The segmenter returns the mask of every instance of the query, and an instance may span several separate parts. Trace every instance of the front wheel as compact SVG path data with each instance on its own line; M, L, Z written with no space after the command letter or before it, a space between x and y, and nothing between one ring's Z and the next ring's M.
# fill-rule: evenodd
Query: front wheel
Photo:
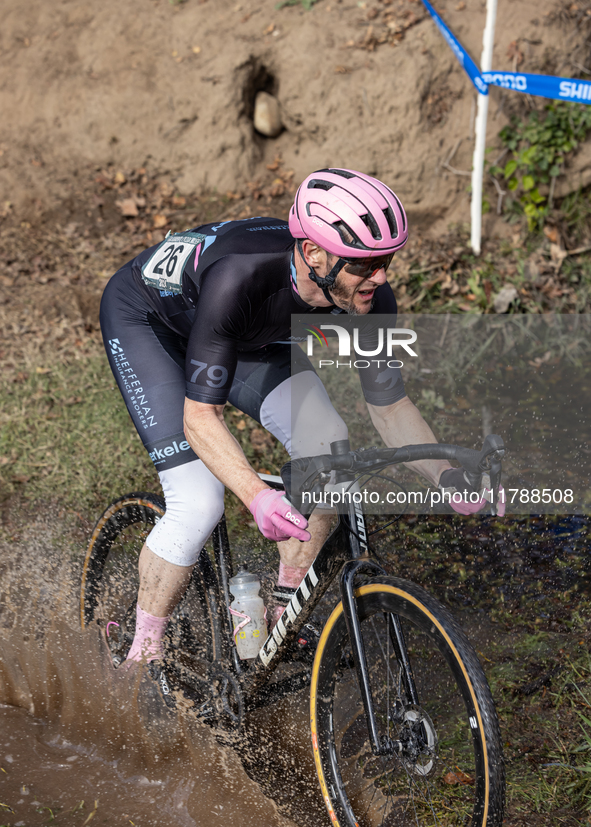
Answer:
M313 667L311 690L311 722L313 749L321 789L333 824L346 827L496 827L502 824L504 805L504 768L498 720L486 678L474 650L449 612L420 587L402 579L381 577L358 588L355 593L371 685L374 711L385 754L373 755L341 603L334 610L322 632ZM405 670L394 623L400 622L409 666Z

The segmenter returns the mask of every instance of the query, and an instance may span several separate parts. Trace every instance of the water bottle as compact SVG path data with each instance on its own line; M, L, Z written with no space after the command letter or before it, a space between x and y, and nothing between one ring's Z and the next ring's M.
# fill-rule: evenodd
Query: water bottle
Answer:
M234 628L234 636L239 657L245 659L256 657L267 636L266 612L263 600L259 595L260 582L256 574L248 572L247 568L240 568L237 574L229 580L229 588L235 598L230 607Z

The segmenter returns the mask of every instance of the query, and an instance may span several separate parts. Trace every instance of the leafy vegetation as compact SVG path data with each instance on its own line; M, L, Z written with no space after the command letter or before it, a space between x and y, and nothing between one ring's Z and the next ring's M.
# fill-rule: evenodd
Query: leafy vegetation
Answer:
M566 158L586 137L591 127L591 110L588 106L559 101L547 104L542 112L534 110L523 120L513 117L510 124L502 129L499 136L510 156L504 167L492 166L488 171L494 176L503 178L513 197L506 206L505 210L525 213L530 231L541 229L552 205L552 197L556 179L563 171Z

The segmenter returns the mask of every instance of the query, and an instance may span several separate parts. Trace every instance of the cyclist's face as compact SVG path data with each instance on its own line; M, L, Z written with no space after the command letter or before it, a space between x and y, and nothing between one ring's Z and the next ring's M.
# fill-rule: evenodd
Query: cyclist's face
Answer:
M349 264L345 265L338 275L333 286L329 291L337 306L351 314L360 315L368 313L372 307L376 289L387 281L386 270L390 263L391 256L372 260L368 267L368 260L353 262L356 270L361 271L361 275L351 274ZM329 256L327 262L329 269L336 263L337 257Z

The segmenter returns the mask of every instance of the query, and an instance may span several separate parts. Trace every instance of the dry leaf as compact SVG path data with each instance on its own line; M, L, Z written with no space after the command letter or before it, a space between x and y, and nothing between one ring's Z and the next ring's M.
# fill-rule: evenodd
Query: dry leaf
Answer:
M121 185L126 183L126 178L123 172L119 171L115 173L114 179L115 183Z
M285 187L284 183L280 178L276 178L273 182L271 187L269 193L271 197L279 197L283 195L285 191Z
M552 355L551 351L547 351L542 357L537 357L533 360L529 361L529 364L537 368L541 367L542 365L546 363L551 359Z
M192 52L195 54L199 54L201 51L201 47L197 46L195 46L192 48Z
M168 220L166 216L162 214L156 214L153 219L153 226L155 229L162 228L166 226L168 222Z
M239 431L243 431L246 427L246 424L244 420L240 420L237 424L236 426Z
M52 371L48 368L43 368L37 367L36 369L36 373L42 375L48 374Z
M253 428L250 434L250 441L255 451L263 452L267 450L271 450L273 446L273 441L271 436L263 430L259 428Z
M558 243L558 232L556 227L552 227L548 225L545 225L543 230L544 234L549 240L552 243Z
M510 59L514 59L516 65L520 65L523 61L524 57L522 52L519 47L519 42L520 41L516 40L511 42L507 50L507 57Z
M461 785L461 786L474 784L474 778L473 778L459 769L455 772L449 772L445 775L443 779L446 784L451 785Z
M23 484L29 481L30 477L26 475L22 474L19 474L12 477L12 482Z
M135 217L139 214L138 212L138 208L133 198L129 198L125 199L119 200L115 203L119 209L124 217Z

